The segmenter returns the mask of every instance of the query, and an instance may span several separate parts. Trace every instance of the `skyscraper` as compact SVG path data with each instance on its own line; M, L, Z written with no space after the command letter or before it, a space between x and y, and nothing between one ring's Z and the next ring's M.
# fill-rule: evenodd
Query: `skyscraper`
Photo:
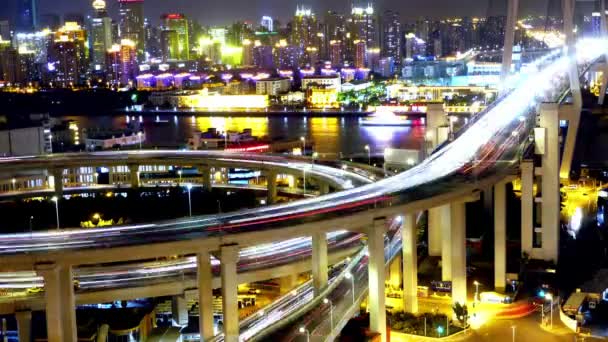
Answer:
M119 25L119 35L121 39L127 39L132 41L136 44L136 48L138 59L143 60L145 57L145 42L144 21L143 8L144 0L118 0L119 4L119 14L120 18Z
M268 32L273 32L274 26L274 22L271 16L263 16L261 20L261 27L265 28Z
M55 33L53 42L50 44L48 52L48 63L47 68L52 81L63 87L72 86L78 83L86 72L88 65L87 60L86 39L86 31L76 23L72 22L68 22Z
M137 68L135 42L126 39L122 39L120 44L114 44L107 52L107 60L106 64L108 68L108 78L111 79L114 84L118 84L127 85L131 81L135 79Z
M357 40L364 41L368 47L375 47L379 46L378 41L378 36L377 21L374 9L372 5L368 3L367 7L360 7L354 6L352 9L350 21L350 29L349 31L353 40Z
M181 60L182 61L189 60L189 54L190 50L189 45L188 22L183 14L171 13L173 14L166 14L161 17L163 24L163 30L161 33L161 47L163 54L163 59Z
M17 31L22 31L30 32L36 30L38 26L38 11L37 0L18 0L17 6L16 27Z
M386 10L382 18L382 30L383 34L382 39L382 55L385 57L392 57L394 63L399 64L401 63L402 53L401 24L398 12Z
M93 7L95 11L95 15L91 18L90 25L90 43L91 69L94 71L101 71L105 70L106 54L112 45L112 24L111 19L108 15L106 8L106 4L104 0L95 0L93 3Z
M319 38L317 34L318 32L318 25L316 17L310 8L298 7L292 22L292 29L290 43L298 52L300 56L300 64L304 64L309 59L306 53L308 48L314 47L318 49L319 44L316 42Z

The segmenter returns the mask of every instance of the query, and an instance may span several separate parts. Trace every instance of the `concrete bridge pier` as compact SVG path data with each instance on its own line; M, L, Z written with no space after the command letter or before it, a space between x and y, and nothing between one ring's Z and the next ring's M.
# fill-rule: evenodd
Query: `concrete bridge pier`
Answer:
M31 330L32 326L31 327L32 314L30 310L25 311L19 311L15 312L15 316L17 323L18 333L18 337L20 342L32 342L31 334Z
M521 171L521 247L522 257L524 253L530 256L533 254L533 225L534 193L534 164L532 160L523 160L520 165Z
M452 242L450 263L451 265L452 287L452 299L453 303L465 304L467 301L467 286L466 263L466 205L465 201L460 201L450 204L451 230L451 244Z
M298 286L299 284L298 280L299 276L298 274L291 274L286 276L285 276L278 279L278 281L280 289L280 293L286 293L292 290Z
M63 173L64 169L62 168L57 168L50 170L52 172L50 172L53 178L53 186L55 194L58 198L62 196L63 194L63 190L64 186L63 181Z
M497 292L504 292L506 284L506 203L506 186L507 182L500 182L494 186L494 230L495 234L494 239L494 269L495 273L494 282L494 287Z
M77 331L75 307L74 286L73 282L72 269L70 265L60 264L39 264L36 268L37 273L42 276L44 280L46 309L47 335L49 342L77 342Z
M272 204L276 203L277 199L277 173L274 171L266 171L265 174L266 174L267 184L267 204Z
M223 325L225 341L230 342L238 342L239 333L238 291L237 266L239 249L238 244L221 246L220 251L221 271L220 269L223 312Z
M537 146L542 144L544 148L538 148L537 152L542 155L542 247L544 260L552 260L557 263L559 244L559 240L560 222L559 218L560 212L560 193L559 162L560 158L559 153L559 108L557 103L545 103L541 105L540 116L540 128L536 130L543 133L544 137L537 136Z
M313 233L312 238L312 272L314 291L316 297L328 283L328 250L326 233L322 232L318 233Z
M442 231L441 227L442 227L441 217L442 211L440 206L436 208L432 208L428 210L427 217L428 241L428 252L429 256L441 256L442 245L441 238Z
M402 223L402 247L403 269L403 302L405 312L418 313L418 304L417 289L418 285L417 276L417 234L415 222L415 214L405 214Z
M387 342L387 335L385 297L385 270L384 237L386 220L383 216L382 218L376 219L368 230L368 252L369 256L368 267L369 296L368 303L368 308L370 315L370 330L381 334L380 342Z
M199 302L199 329L201 340L206 341L210 339L214 336L213 315L213 290L212 281L213 277L211 265L210 253L207 251L202 251L197 254L197 278Z
M180 326L184 326L188 325L188 310L187 301L184 295L178 295L172 297L172 318L175 325Z
M139 165L135 164L130 164L128 165L129 169L131 189L135 189L139 188L140 184L140 178Z
M440 238L441 242L442 273L442 281L452 281L452 264L451 260L452 256L452 252L451 251L453 242L452 241L452 233L453 228L451 220L451 212L450 205L444 205L439 208L440 213L441 230L441 234Z

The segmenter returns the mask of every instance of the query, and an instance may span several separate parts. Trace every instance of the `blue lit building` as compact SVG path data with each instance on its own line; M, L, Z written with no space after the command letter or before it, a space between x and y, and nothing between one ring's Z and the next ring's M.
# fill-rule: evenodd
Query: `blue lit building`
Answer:
M18 31L23 31L30 32L36 30L38 26L38 15L37 0L18 0L17 5L17 15L15 21L15 26Z

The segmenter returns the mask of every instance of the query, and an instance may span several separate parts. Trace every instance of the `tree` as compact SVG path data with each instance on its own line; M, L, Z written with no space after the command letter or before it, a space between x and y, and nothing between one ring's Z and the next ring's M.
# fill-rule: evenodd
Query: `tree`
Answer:
M457 318L461 324L462 326L466 326L468 319L468 309L466 305L467 304L463 305L458 302L454 304L453 309L454 312Z

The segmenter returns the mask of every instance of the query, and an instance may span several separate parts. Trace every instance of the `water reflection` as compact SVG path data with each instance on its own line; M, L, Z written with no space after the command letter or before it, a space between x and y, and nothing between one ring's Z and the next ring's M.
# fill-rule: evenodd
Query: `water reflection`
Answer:
M192 116L162 115L156 115L132 117L128 120L126 115L114 116L66 116L61 119L75 120L81 129L106 129L123 130L128 128L145 130L148 139L146 143L147 147L169 148L184 147L187 140L196 131L204 131L214 127L219 133L227 130L240 132L247 128L251 129L253 135L261 138L265 137L276 140L295 140L303 136L315 142L315 150L322 155L333 156L365 153L364 146L369 145L373 154L381 154L386 147L415 149L419 149L422 145L424 137L424 126L402 127L361 126L357 118L351 117L320 117L310 118L295 116L249 117Z

